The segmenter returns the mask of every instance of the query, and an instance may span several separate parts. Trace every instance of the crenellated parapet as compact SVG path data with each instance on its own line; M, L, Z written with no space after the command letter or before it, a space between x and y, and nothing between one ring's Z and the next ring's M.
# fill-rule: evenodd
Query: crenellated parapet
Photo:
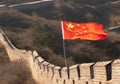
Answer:
M120 84L120 59L113 60L109 61L98 62L92 63L84 63L78 64L68 67L63 67L57 66L48 62L39 55L36 50L32 51L29 51L18 49L11 43L5 34L6 33L0 32L0 40L1 42L4 46L6 50L11 61L19 60L23 60L27 62L31 70L33 78L40 84Z
M37 58L36 59L36 61L31 64L36 64L32 67L36 67L34 68L36 71L35 70L36 74L36 75L38 79L37 81L44 84L119 84L120 82L120 61L119 59L112 61L106 61L102 62L90 63L77 64L70 67L69 66L69 70L67 67L62 67L51 64L47 62L42 58L40 57L42 56L35 56L34 52L35 53L38 53L35 51L33 51L33 57Z

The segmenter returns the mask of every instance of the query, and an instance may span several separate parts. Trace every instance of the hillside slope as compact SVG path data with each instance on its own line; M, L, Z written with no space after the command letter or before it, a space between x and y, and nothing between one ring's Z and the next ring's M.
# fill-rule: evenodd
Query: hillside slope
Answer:
M0 9L0 25L1 27L5 32L15 46L19 48L23 48L29 50L29 49L33 50L37 50L41 56L49 62L55 64L55 65L64 66L64 63L62 36L60 21L60 20L64 20L78 22L88 22L92 21L96 22L101 23L103 24L106 31L107 32L108 32L109 36L106 40L102 41L69 41L67 40L65 41L66 45L66 50L67 58L69 65L72 65L78 63L89 62L93 62L113 59L120 58L120 52L119 54L120 48L120 37L119 32L111 32L107 30L109 29L108 28L112 26L116 26L120 24L120 20L119 16L120 14L119 7L119 3L107 5L99 6L93 8L86 6L78 4L75 5L67 3L61 3L55 2L51 7L47 8L39 8L35 10L32 10L18 11L5 8L6 9Z
M60 19L65 20L79 22L88 22L93 21L104 24L105 26L106 27L119 25L120 23L120 17L119 19L120 13L119 9L120 3L120 1L117 2L117 1L112 2L108 4L107 5L107 1L105 4L95 6L91 5L88 5L87 2L83 4L81 3L76 3L70 4L72 3L67 3L56 1L54 5L48 8L43 8L45 9L40 8L33 10L26 10L22 12L32 15L34 13L36 13L38 16L43 17L47 19L54 20L60 20L58 21L62 20Z

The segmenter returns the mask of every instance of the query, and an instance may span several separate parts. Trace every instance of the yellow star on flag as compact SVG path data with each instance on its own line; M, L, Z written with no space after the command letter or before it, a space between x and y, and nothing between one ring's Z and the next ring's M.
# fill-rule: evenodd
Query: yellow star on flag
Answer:
M74 25L70 23L67 25L67 27L72 29L73 27L74 29Z

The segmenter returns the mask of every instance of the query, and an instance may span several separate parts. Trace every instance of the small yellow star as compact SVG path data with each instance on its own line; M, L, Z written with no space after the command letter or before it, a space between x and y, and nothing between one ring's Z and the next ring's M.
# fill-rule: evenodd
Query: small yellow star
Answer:
M87 33L87 30L85 30L84 33Z
M86 29L86 27L81 27L84 29Z
M70 23L66 26L68 26L68 28L74 28L74 25Z

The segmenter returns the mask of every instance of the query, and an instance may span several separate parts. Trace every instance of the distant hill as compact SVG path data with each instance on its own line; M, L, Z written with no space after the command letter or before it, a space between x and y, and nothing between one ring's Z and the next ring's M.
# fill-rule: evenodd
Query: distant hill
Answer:
M108 0L108 2L105 0L107 2L101 5L96 6L88 5L88 1L85 0L84 3L85 4L79 3L72 3L72 4L68 2L62 2L56 1L54 5L50 7L42 9L43 8L40 8L32 10L26 10L22 12L29 14L30 15L32 15L32 13L36 13L38 16L43 17L47 19L54 20L61 20L61 19L70 21L81 22L88 22L93 21L104 24L106 27L115 26L120 24L120 13L119 9L120 11L119 5L120 7L120 1L118 2L116 2L117 0L113 2L112 1L113 0ZM91 0L94 1L101 1L99 0ZM77 2L77 0L73 1L75 0L72 1ZM79 1L84 1L82 0L78 0ZM106 4L109 3L110 3L111 2L111 4ZM90 0L89 2L91 2Z
M111 31L108 30L109 27L114 26L120 25L120 17L119 19L120 14L119 7L120 3L111 4L107 4L96 6L91 6L93 7L83 4L77 4L65 2L61 2L60 0L59 1L55 1L55 3L48 8L40 8L33 10L26 10L22 11L6 8L1 8L0 11L0 28L2 28L15 46L22 49L23 48L29 50L37 50L42 57L49 62L60 66L64 66L63 45L63 44L60 20L64 20L78 22L88 22L92 21L96 22L101 23L104 25L105 30L109 35L109 36L106 40L102 41L81 41L77 40L75 41L71 41L65 40L66 46L66 50L67 58L69 65L72 65L78 63L89 62L93 62L107 60L112 60L118 58L120 58L120 36L119 32ZM61 3L58 2L60 1Z

